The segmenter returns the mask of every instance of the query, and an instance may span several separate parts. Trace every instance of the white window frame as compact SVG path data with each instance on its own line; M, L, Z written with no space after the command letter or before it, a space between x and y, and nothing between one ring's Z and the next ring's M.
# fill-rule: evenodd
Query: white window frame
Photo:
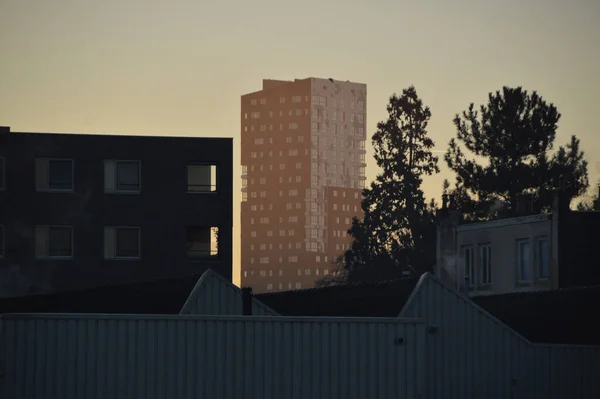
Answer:
M516 269L517 277L516 275L517 284L523 285L524 284L531 284L533 280L533 274L532 265L533 267L532 250L531 241L527 238L522 239L516 239L516 263L517 267ZM523 252L522 246L527 245L527 251L526 255L529 262L528 266L529 268L529 279L523 279L523 265L521 261Z
M66 225L36 225L34 235L35 243L35 255L36 259L45 260L69 260L73 259L74 247L74 240L73 227ZM71 247L71 251L70 255L53 256L49 254L49 232L51 228L62 229L67 229L70 231Z
M187 164L186 169L186 192L190 194L209 195L219 194L219 174L220 170L219 163L215 162L192 162ZM190 174L190 167L197 167L195 166L215 167L215 179L214 184L210 184L210 190L198 190L190 189L190 184L189 180ZM211 189L214 185L214 190ZM212 177L212 170L211 172L211 179Z
M489 287L492 283L492 275L491 277L492 269L492 247L491 243L485 243L478 245L478 267L477 271L478 276L477 285L479 287ZM487 263L486 265L483 259L483 255L484 249L487 249ZM488 280L486 281L483 280L484 276L483 269L485 266L487 269L487 274Z
M75 183L74 180L74 165L75 163L73 159L63 158L35 158L35 183L36 191L41 192L66 193L70 193L74 192ZM71 188L50 188L50 178L49 174L50 166L50 162L67 161L71 163ZM43 171L44 176L39 175Z
M0 242L0 259L5 258L5 254L6 250L5 251L6 246L5 244L6 240L5 235L5 230L4 225L0 225L0 235L1 233Z
M141 259L141 228L138 226L105 226L103 235L104 253L104 260L137 260ZM130 256L117 256L117 233L119 229L136 229L138 233L138 253L136 257ZM108 248L109 243L107 242L112 231L112 238L110 238L112 241L112 248L110 251Z
M6 160L4 157L0 157L0 163L1 167L0 176L0 192L5 191L6 185Z
M104 160L104 192L108 194L137 194L141 193L142 184L141 167L141 160ZM119 189L118 184L118 170L119 164L123 164L126 163L136 163L138 168L138 187L136 190L126 189ZM112 173L112 188L111 183L108 179L108 173Z
M477 282L476 278L475 257L475 249L473 245L466 245L462 247L462 253L464 273L463 276L458 276L464 281L465 277L468 277L467 287L471 290L475 288Z
M535 238L535 261L536 273L535 275L538 281L545 282L549 281L550 277L551 254L549 236L540 236ZM548 251L548 260L547 271L548 275L544 277L541 274L541 265L542 267L541 258L540 243L546 242Z

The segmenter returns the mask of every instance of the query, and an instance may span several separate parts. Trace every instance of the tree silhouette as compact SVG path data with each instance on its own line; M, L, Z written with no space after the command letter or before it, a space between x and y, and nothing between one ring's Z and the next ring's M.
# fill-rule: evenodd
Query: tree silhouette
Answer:
M482 104L478 112L471 102L468 109L454 119L458 137L451 139L445 158L447 165L456 173L457 187L448 193L471 203L471 218L483 219L501 216L515 216L521 212L538 213L546 211L552 206L554 196L560 192L568 202L585 192L588 185L587 164L579 147L579 141L574 135L566 147L560 147L554 155L550 156L560 115L553 103L547 103L535 91L530 94L520 87L514 88L505 87L500 91L489 94L487 106ZM458 142L459 142L478 159L467 159ZM528 204L527 208L518 208L525 198Z
M377 124L377 130L372 137L372 141L376 163L381 170L370 187L363 190L362 208L364 216L362 220L355 218L348 233L354 238L350 248L343 253L338 261L346 270L349 281L381 280L401 276L403 271L410 267L418 273L431 269L435 260L435 247L434 202L427 204L421 187L423 176L439 172L437 163L438 159L432 153L434 142L427 136L427 126L431 116L430 110L418 96L415 88L412 86L403 90L401 97L395 94L390 97L387 108L388 119Z

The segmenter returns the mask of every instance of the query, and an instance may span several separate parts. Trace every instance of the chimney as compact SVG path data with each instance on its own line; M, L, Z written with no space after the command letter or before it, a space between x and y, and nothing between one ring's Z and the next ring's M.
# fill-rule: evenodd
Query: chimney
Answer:
M242 315L247 316L253 315L252 314L252 288L250 287L246 287L242 288Z
M10 132L10 127L8 126L0 126L0 134L9 134Z

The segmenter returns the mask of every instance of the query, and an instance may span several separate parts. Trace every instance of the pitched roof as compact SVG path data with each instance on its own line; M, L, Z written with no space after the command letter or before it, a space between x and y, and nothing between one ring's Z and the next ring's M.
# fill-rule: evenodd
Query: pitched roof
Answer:
M0 298L0 314L5 313L102 313L125 314L178 314L186 301L201 275L194 274L185 276L168 278L117 285L105 286L82 290L33 295L15 298Z
M532 342L581 345L600 345L600 323L596 322L595 317L600 307L600 286L590 286L547 291L526 292L497 295L472 297L472 301L493 315Z
M338 286L258 294L254 297L280 314L286 316L328 316L351 317L397 317L417 283L417 279L411 278L406 278L376 283Z
M181 309L180 314L203 315L243 315L243 300L242 290L214 271L208 269L200 278ZM274 316L279 314L266 306L256 298L252 297L252 315Z

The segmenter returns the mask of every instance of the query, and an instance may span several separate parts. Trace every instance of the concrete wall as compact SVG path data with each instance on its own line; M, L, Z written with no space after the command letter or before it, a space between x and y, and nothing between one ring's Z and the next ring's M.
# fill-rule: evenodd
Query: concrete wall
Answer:
M427 380L423 370L425 325L413 320L385 319L334 319L239 317L150 317L103 315L6 315L1 318L2 332L0 340L0 398L65 398L145 398L222 398L368 399L422 398Z
M70 289L102 284L201 272L210 266L230 280L232 264L232 178L233 154L232 139L63 134L10 133L0 135L0 156L6 159L6 187L0 194L0 225L4 226L6 256L0 259L0 283L4 282L4 294L22 295L35 291ZM36 225L72 225L74 238L72 259L60 260L37 260L34 249L34 231ZM37 192L35 186L35 163L37 158L61 158L74 160L74 190L70 192ZM136 160L141 162L141 192L137 194L109 194L104 192L104 160ZM104 260L104 226L140 226L141 258L137 260ZM186 256L186 226L219 226L219 258L208 261L189 261ZM187 164L197 162L217 164L217 193L187 194Z

